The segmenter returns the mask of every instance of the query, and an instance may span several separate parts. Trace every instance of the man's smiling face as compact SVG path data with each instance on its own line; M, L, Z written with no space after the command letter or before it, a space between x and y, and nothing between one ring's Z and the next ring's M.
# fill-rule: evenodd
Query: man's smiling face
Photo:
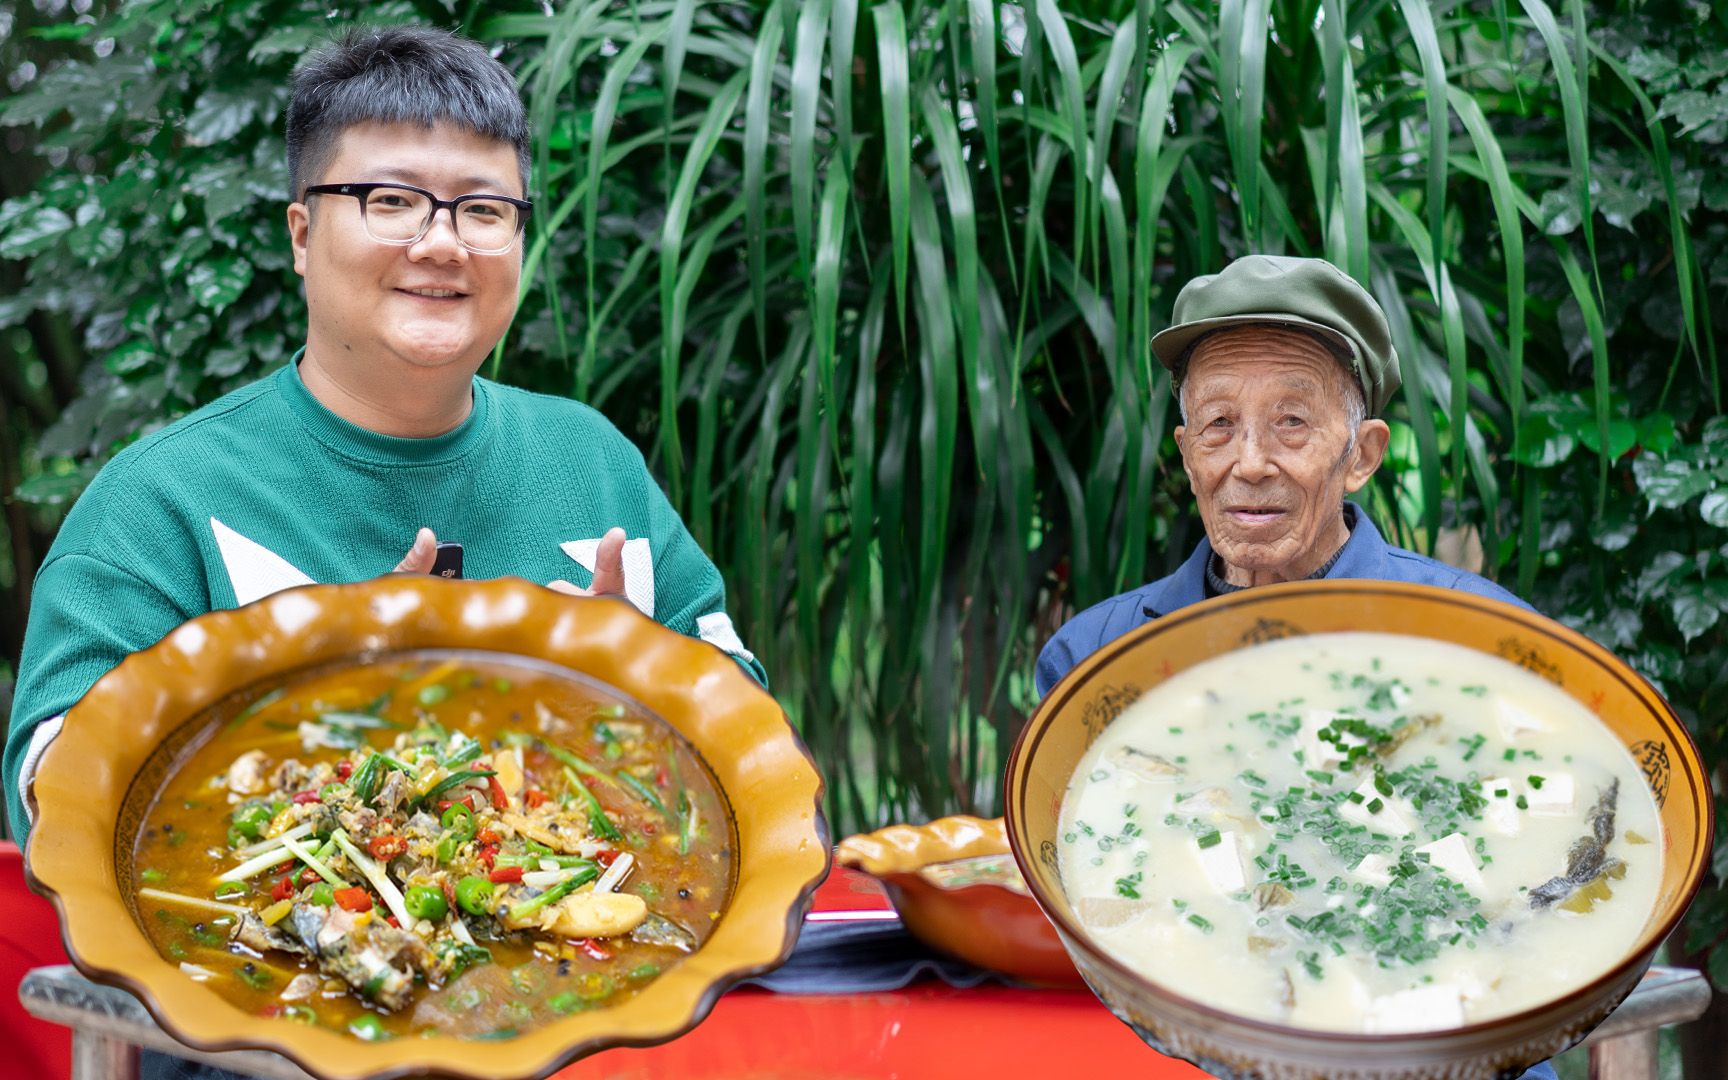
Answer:
M448 211L439 211L426 235L411 245L389 245L370 239L363 225L359 200L345 195L312 195L312 207L298 203L288 209L295 269L305 279L309 321L308 348L326 366L360 372L370 381L394 371L412 378L439 369L472 375L504 333L515 310L522 258L520 242L501 255L475 255L456 239ZM423 188L444 199L474 192L524 197L514 146L443 123L428 129L415 124L364 123L344 130L327 167L311 183L401 182Z
M1225 563L1228 579L1236 584L1255 585L1304 578L1325 563L1349 537L1341 511L1343 496L1365 484L1383 458L1389 432L1382 420L1365 420L1353 435L1347 395L1357 392L1346 369L1320 342L1298 331L1252 326L1222 331L1199 342L1191 359L1181 389L1187 417L1175 435L1208 538Z

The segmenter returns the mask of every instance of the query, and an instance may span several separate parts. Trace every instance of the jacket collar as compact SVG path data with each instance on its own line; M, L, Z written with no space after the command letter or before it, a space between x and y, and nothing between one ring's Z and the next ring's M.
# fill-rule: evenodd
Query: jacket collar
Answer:
M1325 579L1384 578L1387 546L1383 538L1365 512L1355 502L1345 501L1343 510L1351 533L1339 555L1325 575ZM1156 618L1206 599L1205 571L1213 552L1209 539L1203 537L1196 549L1173 574L1148 588L1146 601L1142 610L1147 619Z

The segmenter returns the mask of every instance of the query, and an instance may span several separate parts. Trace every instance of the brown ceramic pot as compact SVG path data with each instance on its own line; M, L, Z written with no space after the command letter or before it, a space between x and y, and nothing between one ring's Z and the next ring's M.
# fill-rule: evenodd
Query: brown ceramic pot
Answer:
M1080 986L1081 980L1053 927L1031 896L1009 850L1003 819L981 819L963 815L943 818L922 826L898 825L845 839L836 850L836 861L880 879L908 931L929 946L973 964L1034 985Z
M1007 771L1006 826L1013 851L1033 894L1046 911L1082 975L1105 1004L1156 1049L1192 1061L1219 1076L1271 1080L1431 1080L1512 1076L1578 1042L1631 991L1699 888L1711 849L1712 807L1707 775L1684 724L1655 689L1601 646L1543 616L1479 596L1414 584L1341 580L1268 586L1224 596L1166 615L1106 645L1075 668L1046 697L1016 743ZM1234 1014L1182 996L1178 971L1155 983L1128 969L1089 940L1062 890L1056 857L1059 808L1071 774L1088 745L1130 702L1171 675L1228 651L1285 636L1367 630L1437 639L1505 657L1550 680L1602 718L1640 764L1660 810L1664 841L1662 879L1655 909L1634 946L1604 975L1534 1009L1450 1030L1396 1035L1347 1034L1294 1028Z
M663 627L620 600L569 597L518 579L471 582L394 574L361 584L294 588L240 609L196 617L105 675L67 715L63 731L44 755L33 786L39 809L26 857L33 884L59 908L68 952L84 975L133 991L167 1030L189 1046L209 1050L256 1048L282 1053L316 1076L340 1080L432 1074L475 1078L544 1077L571 1060L613 1046L652 1046L696 1026L728 986L781 964L792 948L812 893L829 868L829 847L816 766L775 702L721 650ZM365 1043L334 1031L244 1013L158 955L139 926L131 861L136 829L160 784L158 744L187 742L199 733L184 730L229 696L335 661L425 649L473 650L546 661L600 680L680 730L705 760L726 799L737 841L735 889L713 934L701 949L627 1001L611 1008L578 1013L505 1042L432 1037Z

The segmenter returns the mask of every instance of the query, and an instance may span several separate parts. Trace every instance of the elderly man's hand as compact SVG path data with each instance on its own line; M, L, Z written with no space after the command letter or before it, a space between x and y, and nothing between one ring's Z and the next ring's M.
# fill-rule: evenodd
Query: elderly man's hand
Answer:
M614 596L622 598L626 596L624 571L622 555L627 536L624 528L614 527L603 536L598 546L592 582L590 588L581 588L561 579L550 582L548 588L563 593L580 596Z
M437 556L437 541L433 530L423 526L417 532L414 542L403 558L392 570L396 573L427 573L431 571Z

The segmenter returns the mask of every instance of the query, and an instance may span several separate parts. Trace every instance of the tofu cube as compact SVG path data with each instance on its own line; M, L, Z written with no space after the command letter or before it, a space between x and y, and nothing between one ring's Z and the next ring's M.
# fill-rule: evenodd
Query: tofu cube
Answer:
M1527 802L1531 813L1547 815L1566 815L1574 812L1576 803L1575 779L1568 773L1544 774L1544 779L1540 788L1531 788L1526 791Z
M1226 895L1243 891L1247 886L1246 874L1240 849L1235 832L1223 832L1218 843L1205 848L1200 847L1198 840L1189 841L1204 874L1218 892Z
M1409 1032L1435 1030L1461 1026L1465 1020L1460 990L1453 984L1434 984L1391 994L1373 1002L1368 1018L1370 1033Z
M1484 892L1484 884L1469 843L1460 833L1453 833L1441 839L1414 849L1419 853L1427 853L1431 864L1443 872L1454 881L1464 886L1477 896Z
M1364 856L1351 873L1359 879L1378 888L1382 888L1390 884L1391 878L1389 871L1392 861L1387 855L1376 853L1372 853Z
M1344 762L1346 756L1334 743L1321 740L1317 734L1342 715L1335 710L1312 709L1305 714L1299 736L1299 743L1304 753L1303 763L1306 767L1321 770L1330 770ZM1347 732L1341 734L1341 744L1346 748L1362 744L1366 741Z
M1483 812L1484 823L1492 830L1504 836L1517 836L1521 829L1521 811L1517 808L1516 801L1517 796L1524 793L1522 784L1511 779L1497 777L1481 782L1479 786L1479 795L1488 802ZM1497 795L1500 790L1507 794L1503 797Z
M1379 794L1375 788L1373 777L1369 777L1355 791L1363 797L1362 802L1344 801L1338 813L1347 820L1367 827L1372 831L1391 836L1405 836L1414 831L1414 809L1401 800ZM1377 812L1368 809L1377 802L1380 807Z
M1509 742L1516 742L1520 736L1533 732L1542 732L1548 730L1547 723L1534 714L1504 697L1496 697L1495 702L1497 718L1503 737Z

